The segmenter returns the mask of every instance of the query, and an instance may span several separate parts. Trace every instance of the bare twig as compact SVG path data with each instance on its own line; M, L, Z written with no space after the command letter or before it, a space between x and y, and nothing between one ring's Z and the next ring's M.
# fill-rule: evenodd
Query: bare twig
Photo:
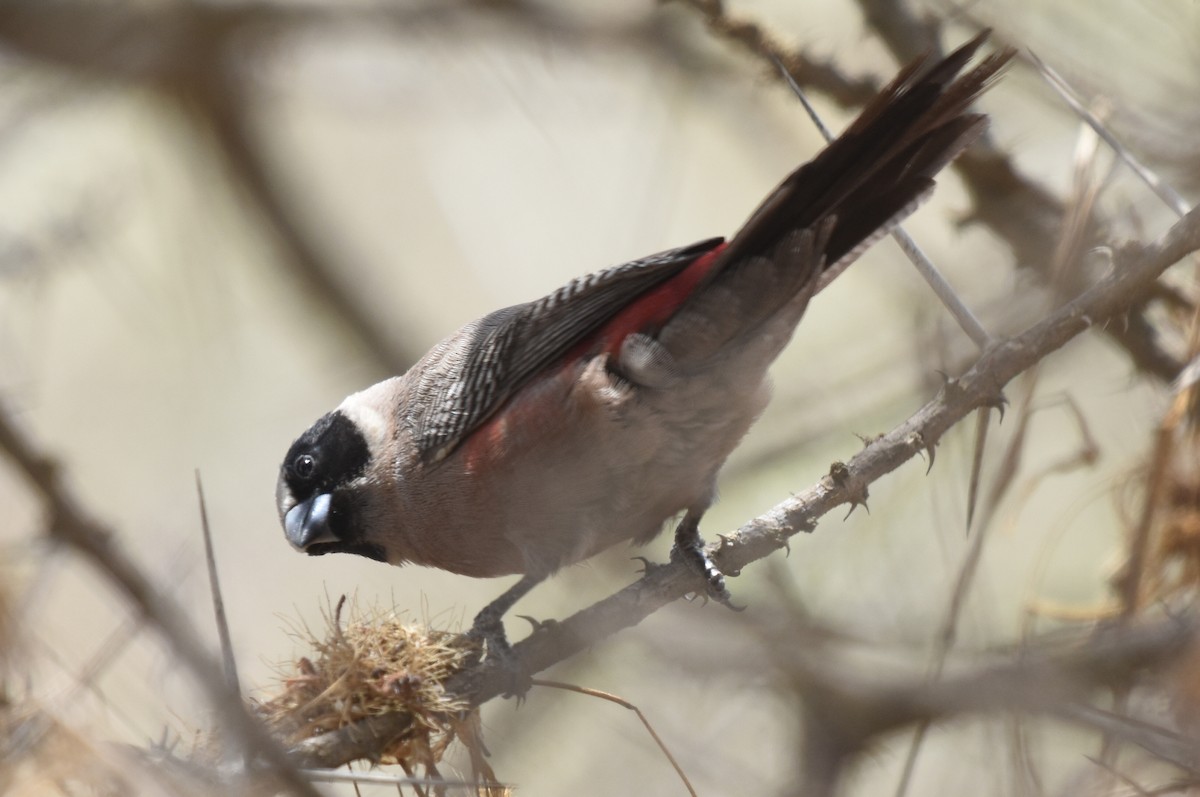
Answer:
M479 785L472 781L400 776L379 772L343 772L320 769L302 770L304 775L314 782L321 782L403 786L472 789Z
M197 494L205 552L205 557L210 585L214 616L222 657L223 669L228 686L232 692L240 694L240 686L220 584L206 504L199 469L195 473Z
M982 350L991 342L991 338L978 319L945 278L936 266L901 224L890 231L891 236L965 333ZM834 137L784 64L774 56L770 54L781 75L800 102L826 142L832 142ZM831 283L838 274L831 271L823 274L817 288L818 292Z
M967 506L967 530L977 527L976 535L960 567L935 647L932 678L940 678L947 657L956 641L962 608L977 574L985 544L991 535L995 510L1017 471L1031 414L1030 407L1041 370L1040 363L1026 372L1026 385L1012 442L1005 452L979 523L973 526L984 464L984 450L989 429L987 408L982 408L977 416L976 439L971 466ZM1082 233L1091 214L1102 181L1095 178L1095 136L1083 135L1081 139L1073 189L1073 200L1068 205L1067 223L1055 251L1050 271L1053 300L1056 304L1065 299L1068 268L1078 261ZM905 797L929 724L919 725L910 744L896 792L896 797ZM1001 418L1004 405L1000 402Z
M941 677L949 654L957 639L959 623L964 605L974 582L991 529L990 518L985 518L976 530L958 571L935 643L930 679L935 681ZM984 406L977 413L976 437L968 499L967 530L972 529L973 511L982 465L982 456L986 440L990 410ZM931 720L925 720L917 725L910 743L895 793L899 797L903 797L907 792L919 753L931 724Z
M716 37L737 45L768 63L781 64L788 76L799 85L810 87L831 97L845 108L865 104L878 91L878 85L870 78L848 78L832 62L818 60L797 49L787 49L765 28L750 19L729 14L722 0L679 0L680 4L700 14L708 28Z
M119 546L112 531L93 519L62 482L57 468L13 422L9 414L0 407L0 449L42 499L49 519L47 533L54 541L64 544L84 559L138 610L154 630L165 639L192 674L238 743L251 754L262 757L281 786L296 796L318 797L317 792L295 769L263 727L246 712L239 695L228 688L221 670L193 630L185 614L169 596L156 589Z
M803 795L833 794L844 758L864 748L877 736L914 724L925 725L964 713L1025 711L1043 713L1095 728L1098 713L1080 702L1099 689L1130 683L1142 669L1160 667L1173 661L1196 640L1196 628L1189 623L1167 620L1144 625L1098 632L1081 646L1064 652L1029 654L1016 661L983 667L936 682L915 682L912 677L893 678L865 677L846 667L830 649L813 650L801 641L778 634L774 657L790 667L790 677L804 694L811 727L816 731L805 740L812 748L806 758L814 775ZM1157 744L1174 761L1194 760L1195 752L1185 752L1188 739L1106 714L1107 725L1133 744Z
M634 712L637 716L660 750L674 769L690 795L697 797L697 793L678 762L640 709L632 703L616 695L598 690L557 681L534 679L532 685L564 690L602 699L619 705Z
M858 4L863 13L866 25L878 33L898 60L906 62L926 53L937 53L940 48L941 20L929 14L919 18L909 0L858 0Z
M1172 210L1179 216L1183 216L1189 209L1188 202L1165 181L1149 169L1108 129L1106 125L1080 101L1067 81L1033 52L1029 51L1025 54L1044 79L1080 118L1084 120L1093 131L1104 140L1129 168Z

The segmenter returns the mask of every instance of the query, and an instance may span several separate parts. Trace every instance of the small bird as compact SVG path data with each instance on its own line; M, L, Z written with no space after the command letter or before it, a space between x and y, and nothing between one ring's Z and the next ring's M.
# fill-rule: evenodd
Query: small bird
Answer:
M717 472L768 402L767 369L791 337L811 297L923 202L933 190L933 177L986 128L986 117L966 110L1013 55L1005 49L959 76L988 34L984 32L939 62L927 56L907 66L823 152L791 173L763 202L731 240L712 238L577 278L542 299L502 309L466 325L435 346L407 372L353 394L301 435L288 450L278 480L276 500L287 541L306 554L351 553L396 565L415 563L478 578L522 574L522 579L478 614L472 629L495 651L507 649L501 618L515 602L549 574L625 540L645 544L681 513L671 558L684 560L703 578L709 596L730 605L725 579L704 550L698 523L714 499Z

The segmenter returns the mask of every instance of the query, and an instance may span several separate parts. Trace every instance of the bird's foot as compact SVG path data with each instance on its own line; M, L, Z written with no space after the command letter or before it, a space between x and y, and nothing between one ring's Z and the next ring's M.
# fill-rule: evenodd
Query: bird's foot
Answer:
M699 516L688 512L676 530L675 541L671 554L671 561L681 561L705 581L707 597L734 611L743 611L745 607L734 604L730 593L726 586L724 575L713 561L706 550L698 528Z
M501 616L489 611L490 606L478 614L466 636L480 645L480 656L484 667L498 671L504 683L503 697L515 697L521 702L532 685L532 676L524 666L520 658L515 655L506 635Z
M466 636L478 644L482 655L489 659L511 657L512 649L507 637L501 616L489 611L489 607L481 611L475 618Z
M498 669L504 682L504 696L516 696L520 701L532 685L532 677L519 658L515 656L506 636L503 624L503 616L517 601L531 590L541 580L541 576L527 574L478 613L467 636L480 644L480 656L485 667Z

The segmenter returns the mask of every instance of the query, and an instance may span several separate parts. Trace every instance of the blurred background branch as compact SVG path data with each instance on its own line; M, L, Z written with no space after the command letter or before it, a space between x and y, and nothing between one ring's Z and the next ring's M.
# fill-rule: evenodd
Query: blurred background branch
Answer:
M18 429L0 406L0 450L27 479L44 503L47 518L46 533L54 542L65 545L95 568L172 648L177 660L190 670L218 713L233 749L246 751L248 761L260 757L269 764L269 775L288 793L305 797L317 797L318 793L285 758L279 745L247 712L239 695L229 687L215 658L205 649L184 614L169 597L156 588L123 552L112 531L97 523L67 490L58 466Z

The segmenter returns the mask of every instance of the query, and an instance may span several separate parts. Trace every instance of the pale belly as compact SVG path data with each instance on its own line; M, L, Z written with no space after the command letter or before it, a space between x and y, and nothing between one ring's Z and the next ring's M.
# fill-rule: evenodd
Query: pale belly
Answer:
M517 573L546 575L621 542L643 543L657 535L672 517L687 509L703 511L713 500L716 473L766 403L767 391L762 372L734 374L717 369L659 391L623 383L594 360L591 366L539 382L519 404L505 408L426 478L424 498L442 509L412 539L410 560L472 576L496 576ZM437 539L438 545L421 545L421 539ZM453 550L453 558L438 554Z

